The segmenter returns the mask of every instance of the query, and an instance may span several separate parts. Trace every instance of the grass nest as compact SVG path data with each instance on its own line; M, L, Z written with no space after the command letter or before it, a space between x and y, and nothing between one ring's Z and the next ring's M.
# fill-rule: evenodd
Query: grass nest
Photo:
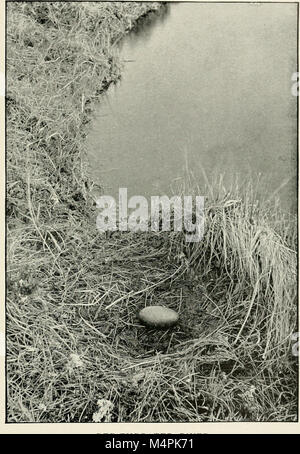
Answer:
M121 67L115 43L131 29L138 18L161 7L158 3L111 2L91 3L63 2L17 3L7 4L7 272L7 422L184 422L225 421L295 421L297 417L297 360L292 354L291 334L297 330L296 311L297 256L295 223L264 204L259 204L248 189L242 197L240 188L224 191L222 184L193 189L198 193L207 193L204 239L189 246L181 233L159 232L99 234L96 228L96 207L91 195L94 184L87 178L82 159L86 130L93 104L107 87L121 76ZM179 325L164 331L149 330L140 324L136 315L142 307L152 304L164 304L180 313Z

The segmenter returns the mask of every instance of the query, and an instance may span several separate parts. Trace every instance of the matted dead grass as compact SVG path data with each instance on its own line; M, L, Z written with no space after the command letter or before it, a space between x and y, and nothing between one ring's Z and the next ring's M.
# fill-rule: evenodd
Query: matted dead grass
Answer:
M110 84L120 78L121 68L115 44L134 24L136 19L160 5L144 3L8 3L7 92L7 359L7 422L92 422L296 421L297 415L297 358L291 354L291 335L296 329L296 284L297 272L295 226L278 212L256 203L249 191L240 192L239 187L225 193L221 184L207 187L206 230L203 242L187 247L182 234L161 232L99 234L96 229L96 210L91 194L92 184L87 178L81 160L86 129L93 103ZM139 323L137 313L144 305L162 303L180 312L180 323L167 331L148 330Z

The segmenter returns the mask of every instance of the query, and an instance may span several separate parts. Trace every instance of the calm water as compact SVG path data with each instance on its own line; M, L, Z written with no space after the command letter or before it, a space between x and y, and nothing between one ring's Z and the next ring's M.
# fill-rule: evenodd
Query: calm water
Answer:
M201 181L203 177L202 168L209 178L214 174L223 173L227 183L237 174L243 183L249 174L255 176L260 173L262 186L260 193L267 198L276 194L287 211L296 209L296 157L297 149L296 98L291 95L291 75L297 71L296 48L296 4L171 4L157 17L126 37L120 50L124 65L122 79L118 85L110 89L99 106L88 139L88 157L92 178L103 186L106 194L116 195L119 187L127 187L130 195L155 195L170 194L172 186L183 179L187 168Z

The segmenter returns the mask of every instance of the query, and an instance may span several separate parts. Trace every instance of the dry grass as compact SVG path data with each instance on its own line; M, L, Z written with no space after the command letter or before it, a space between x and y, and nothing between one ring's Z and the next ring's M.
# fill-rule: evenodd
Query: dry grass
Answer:
M110 84L119 78L121 69L114 43L130 29L137 18L158 4L119 3L8 3L7 163L8 259L7 296L7 422L89 422L93 420L121 422L240 421L295 421L297 417L297 360L291 355L290 334L296 330L296 248L293 222L257 203L248 189L243 196L237 188L226 194L221 184L199 189L200 193L207 193L206 231L203 242L188 247L179 233L115 233L104 236L97 233L95 206L90 195L91 185L85 175L81 160L85 134L92 104ZM163 303L180 312L180 324L166 331L151 331L139 325L137 311L148 304Z

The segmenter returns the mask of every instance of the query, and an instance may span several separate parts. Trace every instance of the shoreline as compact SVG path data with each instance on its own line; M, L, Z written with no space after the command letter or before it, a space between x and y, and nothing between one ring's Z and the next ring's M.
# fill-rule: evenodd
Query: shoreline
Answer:
M159 4L103 3L99 4L53 3L8 3L7 102L7 340L8 422L91 422L99 410L98 399L109 402L100 422L181 422L266 420L271 421L294 421L297 416L297 359L291 355L291 332L296 332L296 232L289 234L278 212L268 219L266 207L254 207L250 189L241 203L235 205L218 182L210 189L211 198L207 213L207 232L203 243L188 248L181 235L164 232L141 234L115 232L102 238L96 230L95 205L91 196L91 184L85 174L81 157L93 102L121 75L121 64L114 51L112 41L130 30L127 26ZM154 303L166 305L180 312L180 325L173 330L158 334L139 325L136 316L141 307Z

